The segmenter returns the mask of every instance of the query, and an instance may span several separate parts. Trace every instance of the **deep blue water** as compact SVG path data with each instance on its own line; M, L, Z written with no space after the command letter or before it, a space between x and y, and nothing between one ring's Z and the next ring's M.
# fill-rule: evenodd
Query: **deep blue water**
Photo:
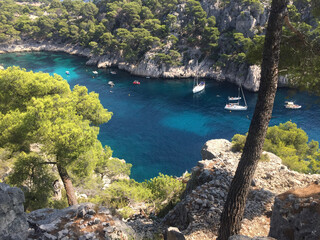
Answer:
M213 80L206 80L206 87L205 92L193 95L192 91L193 79L149 79L132 76L125 72L115 69L117 75L112 75L109 71L86 66L86 58L59 53L38 52L28 53L6 54L0 55L0 61L5 67L15 65L30 70L61 74L72 87L77 84L86 86L89 90L99 93L101 101L105 108L114 113L113 117L107 124L103 124L100 128L99 139L103 145L108 145L113 149L115 157L122 158L133 164L131 177L139 181L156 176L160 172L171 175L181 175L184 171L189 170L201 159L200 149L207 140L218 138L225 138L230 140L235 133L247 133L256 100L257 94L245 91L245 95L248 103L248 111L230 112L223 109L228 96L237 95L237 87L228 83L220 83ZM308 133L310 139L320 141L320 98L301 92L282 88L278 90L271 125L282 123L291 120ZM283 107L286 100L294 100L303 106L301 110L288 110ZM111 80L115 82L115 87L111 88L106 83ZM139 80L142 85L132 85L133 80ZM98 77L91 73L94 69L99 72ZM66 75L64 71L69 71L71 75Z

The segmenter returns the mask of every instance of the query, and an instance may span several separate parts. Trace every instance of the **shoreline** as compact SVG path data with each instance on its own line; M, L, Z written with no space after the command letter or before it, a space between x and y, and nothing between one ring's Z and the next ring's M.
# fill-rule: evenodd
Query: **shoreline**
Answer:
M100 68L116 67L121 70L124 70L135 76L158 78L192 78L197 75L202 78L214 79L218 81L227 81L234 84L239 85L241 84L245 89L253 92L257 92L259 88L260 78L260 66L250 66L243 64L238 65L234 63L229 64L225 69L218 68L214 69L214 62L206 57L200 64L200 71L197 71L196 65L190 61L186 66L174 67L168 67L163 64L159 65L153 59L154 53L151 51L147 52L142 60L136 64L126 62L121 57L109 54L98 56L93 55L90 49L77 45L71 44L57 44L50 42L34 42L21 41L15 42L0 44L0 54L10 53L43 51L54 52L61 52L73 55L83 56L87 58L86 65L94 65Z

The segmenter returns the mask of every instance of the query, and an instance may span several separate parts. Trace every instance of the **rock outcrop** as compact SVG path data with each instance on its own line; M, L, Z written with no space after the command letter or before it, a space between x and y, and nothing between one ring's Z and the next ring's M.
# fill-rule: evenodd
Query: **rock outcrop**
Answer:
M24 212L24 208L23 203L25 199L23 193L21 189L15 187L11 188L8 184L0 183L0 239L5 240L23 240L27 238L28 234L28 226L26 214Z
M276 239L269 237L257 237L251 238L246 236L240 235L233 235L235 236L231 236L228 240L276 240Z
M277 239L286 240L296 240L301 239L316 240L320 239L320 186L318 182L315 182L304 188L296 189L291 190L279 195L275 199L275 201L270 224L271 226L269 235Z
M30 225L29 238L34 239L61 239L65 240L70 239L77 239L81 240L92 239L140 239L140 238L131 227L112 214L111 210L107 208L101 207L100 208L90 203L76 205L63 209L39 209L28 214L28 221Z
M220 217L232 178L237 167L239 159L241 154L231 151L231 142L222 139L208 141L204 146L201 153L204 160L200 161L197 166L192 169L192 174L191 179L188 183L184 199L164 218L163 223L170 226L178 227L185 236L191 235L199 231L206 231L207 239L216 237L219 224ZM270 159L270 162L259 162L251 187L246 206L242 227L241 234L252 237L257 236L267 236L269 232L271 210L275 196L294 187L304 186L318 179L320 175L308 175L289 170L286 166L282 165L280 158L271 153L267 153Z

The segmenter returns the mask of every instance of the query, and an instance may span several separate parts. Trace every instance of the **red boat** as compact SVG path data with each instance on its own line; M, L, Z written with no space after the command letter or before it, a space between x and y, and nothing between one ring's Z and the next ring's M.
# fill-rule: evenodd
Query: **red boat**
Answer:
M140 82L136 80L133 82L133 84L140 85Z

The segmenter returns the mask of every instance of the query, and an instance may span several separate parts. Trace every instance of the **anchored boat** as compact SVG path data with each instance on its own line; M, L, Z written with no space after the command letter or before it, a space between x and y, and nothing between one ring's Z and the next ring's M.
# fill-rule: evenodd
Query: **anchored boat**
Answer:
M203 91L205 88L205 82L203 81L202 80L199 84L198 79L198 60L197 63L197 71L195 79L194 77L193 91L192 89L193 93L197 93Z
M288 109L300 109L301 107L301 105L294 104L294 102L290 101L286 101L285 103L285 107Z
M238 90L238 97L228 97L229 103L225 105L224 109L228 110L232 110L239 111L247 110L247 105L246 101L241 85L240 86ZM241 101L240 93L240 89L244 100L245 105L240 105L240 99ZM230 102L232 101L237 101L235 102Z

